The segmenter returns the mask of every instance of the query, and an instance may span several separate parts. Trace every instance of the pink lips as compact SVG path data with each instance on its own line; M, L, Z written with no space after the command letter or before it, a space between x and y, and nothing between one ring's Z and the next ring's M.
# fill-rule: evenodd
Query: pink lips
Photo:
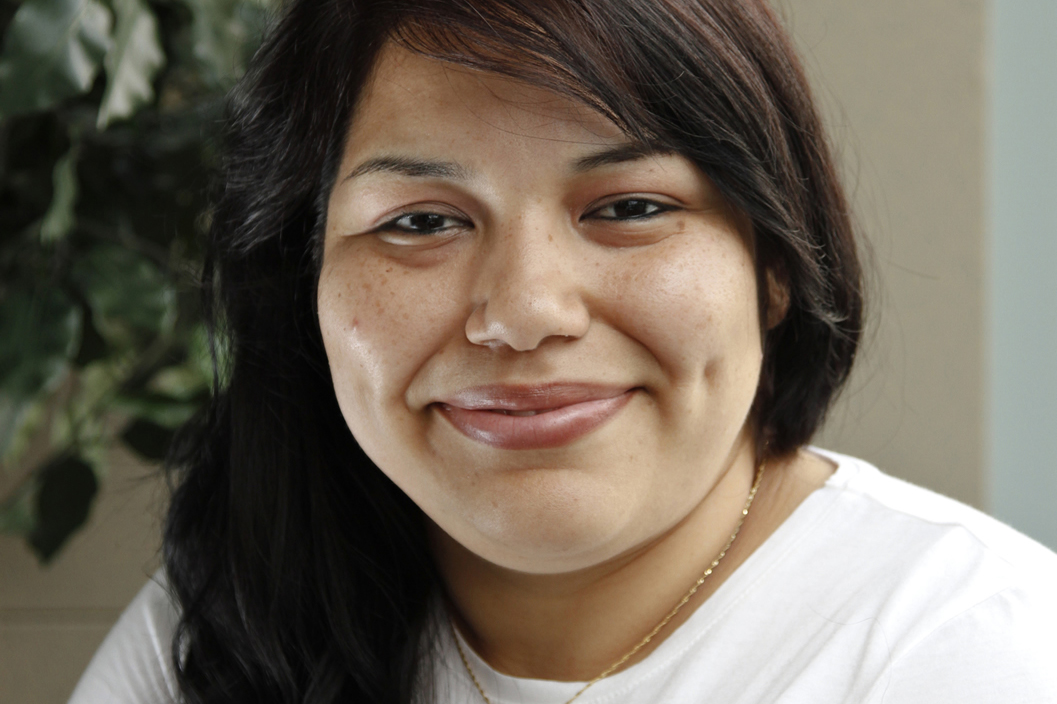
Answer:
M441 400L436 406L453 426L469 438L490 446L505 449L538 449L560 447L598 428L618 413L630 399L634 389L581 384L554 384L542 386L484 386L463 390Z

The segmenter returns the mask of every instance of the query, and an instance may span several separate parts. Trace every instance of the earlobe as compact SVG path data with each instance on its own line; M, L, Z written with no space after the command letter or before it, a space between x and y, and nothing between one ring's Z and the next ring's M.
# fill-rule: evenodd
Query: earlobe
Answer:
M788 278L783 271L779 271L776 267L767 267L765 281L767 286L766 329L771 330L780 324L785 318L788 313L790 302L790 294Z

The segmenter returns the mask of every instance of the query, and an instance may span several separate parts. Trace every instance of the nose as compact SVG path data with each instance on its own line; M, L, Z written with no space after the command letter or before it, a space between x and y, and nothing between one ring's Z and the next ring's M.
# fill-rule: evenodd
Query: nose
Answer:
M560 230L561 226L544 218L523 215L518 222L498 232L482 255L473 298L477 304L466 323L466 336L471 343L497 348L507 347L516 351L531 351L550 338L579 338L585 334L590 324L590 314L583 298L582 281L578 281L574 238Z

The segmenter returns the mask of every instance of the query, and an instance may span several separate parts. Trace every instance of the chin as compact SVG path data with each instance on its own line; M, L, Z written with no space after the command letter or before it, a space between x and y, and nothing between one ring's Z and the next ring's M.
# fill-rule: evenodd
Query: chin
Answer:
M512 482L508 477L503 491L492 492L474 509L462 515L458 524L446 532L477 556L501 567L527 573L546 574L565 573L599 564L633 547L630 518L637 514L635 505L628 505L627 496L641 496L642 492L622 491L584 474L582 470L555 470L549 469L518 473L525 475Z

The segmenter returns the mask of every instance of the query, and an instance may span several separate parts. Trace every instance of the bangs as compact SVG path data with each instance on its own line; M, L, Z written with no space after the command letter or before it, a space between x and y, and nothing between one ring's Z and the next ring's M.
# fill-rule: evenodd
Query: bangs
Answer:
M571 3L535 2L446 2L434 0L416 4L413 12L400 13L399 3L391 9L397 13L389 39L405 49L436 60L470 69L501 75L574 99L603 115L635 141L663 145L662 132L639 87L650 85L649 79L637 79L645 60L640 51L612 39L628 21L642 23L643 18L628 17L622 3L594 2Z

